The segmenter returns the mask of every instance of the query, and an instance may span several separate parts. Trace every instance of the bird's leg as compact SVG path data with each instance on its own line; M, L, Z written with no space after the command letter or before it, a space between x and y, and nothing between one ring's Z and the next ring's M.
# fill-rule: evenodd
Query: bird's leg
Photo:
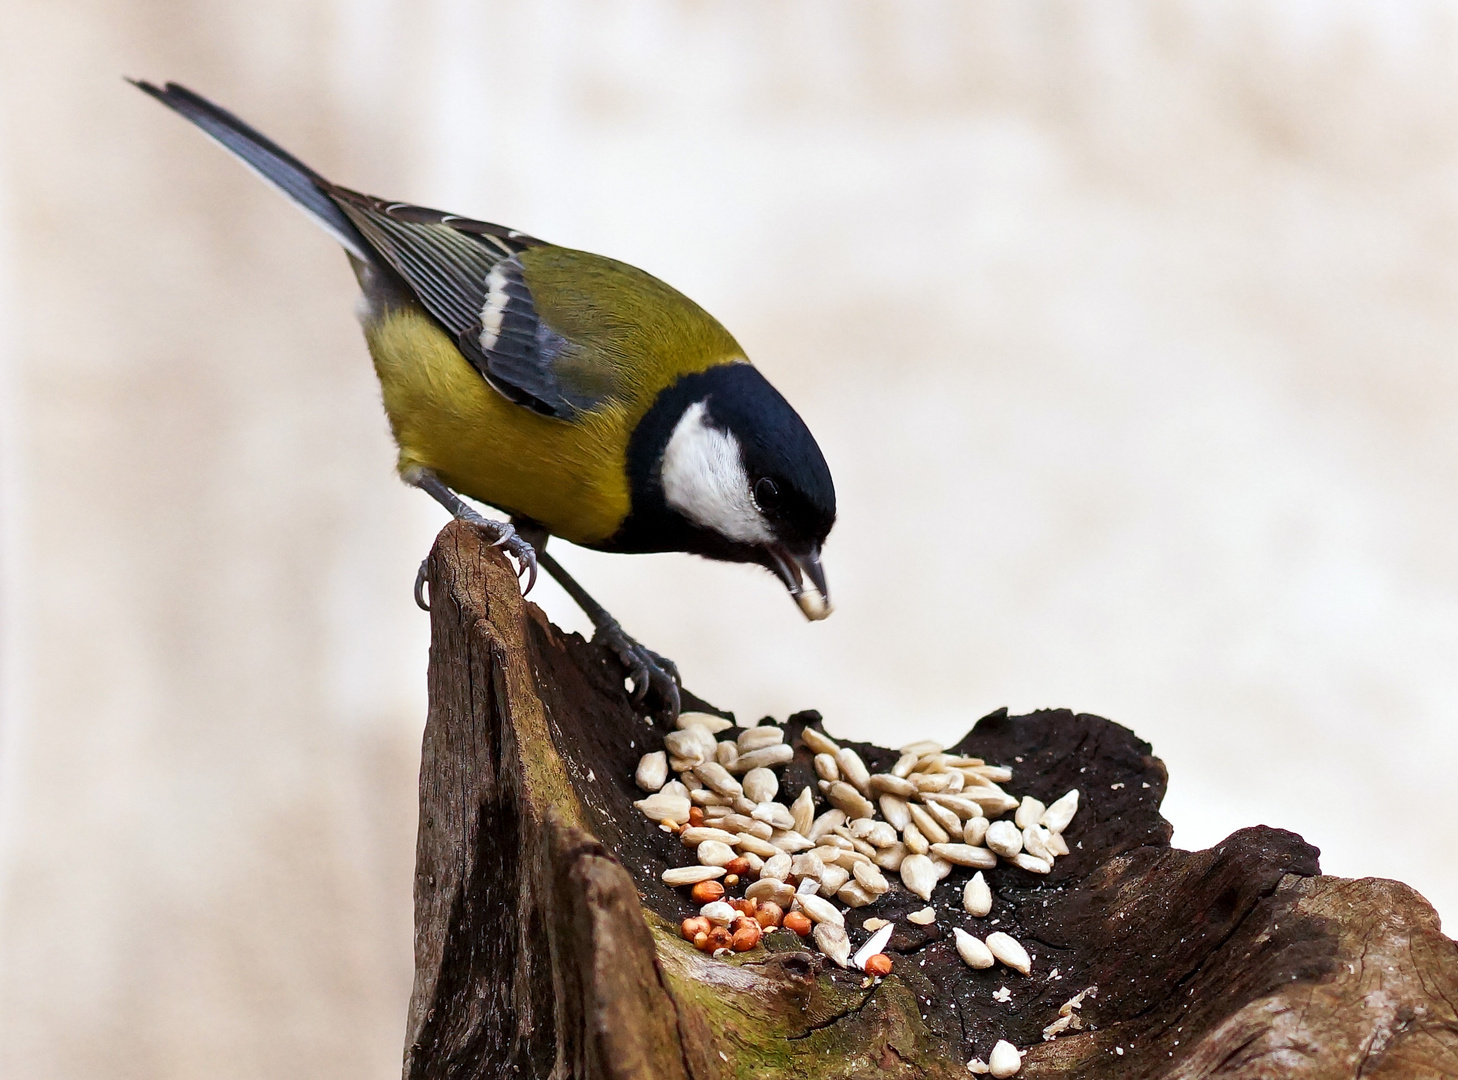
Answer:
M519 566L518 577L524 573L528 575L528 582L522 594L530 593L537 576L537 555L532 543L517 534L517 530L511 523L486 518L466 503L431 471L419 468L405 476L406 482L430 495L456 518L472 523L489 535L493 546L501 547L516 560ZM430 609L424 595L427 562L422 562L417 574L414 593L417 605L426 610Z
M675 664L644 646L629 636L609 613L579 585L553 557L546 553L544 546L538 549L538 558L542 566L581 608L596 629L594 640L606 646L616 655L627 671L633 684L633 700L640 703L651 688L661 703L669 721L676 720L680 710L680 675Z

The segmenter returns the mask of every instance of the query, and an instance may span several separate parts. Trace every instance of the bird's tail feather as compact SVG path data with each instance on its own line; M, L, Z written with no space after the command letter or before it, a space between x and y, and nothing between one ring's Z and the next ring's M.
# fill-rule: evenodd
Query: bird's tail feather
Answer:
M265 179L277 187L305 210L353 255L370 264L378 261L365 239L328 194L329 183L317 173L237 117L183 86L170 82L160 88L146 81L129 80L136 86L195 124Z

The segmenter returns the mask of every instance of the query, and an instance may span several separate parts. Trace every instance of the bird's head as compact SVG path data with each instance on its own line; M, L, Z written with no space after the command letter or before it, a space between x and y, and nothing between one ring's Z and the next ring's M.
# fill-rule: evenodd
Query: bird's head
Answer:
M718 559L762 564L780 578L809 620L824 619L832 610L819 555L836 516L834 485L819 446L798 414L755 368L747 363L732 363L686 377L661 394L635 434L629 455L634 504L629 526L636 550L682 550Z

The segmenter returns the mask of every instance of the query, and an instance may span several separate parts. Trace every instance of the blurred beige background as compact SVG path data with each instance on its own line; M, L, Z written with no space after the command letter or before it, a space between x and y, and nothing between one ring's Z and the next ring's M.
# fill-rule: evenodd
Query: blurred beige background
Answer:
M748 716L819 706L832 730L897 743L922 734L952 738L989 709L1066 705L1111 716L1146 736L1169 764L1176 843L1203 847L1252 822L1292 827L1320 846L1330 873L1401 877L1458 918L1458 212L1458 3L661 2L418 0L5 0L0 52L0 1066L5 1077L392 1077L398 1070L411 964L409 904L427 625L409 588L442 514L396 481L344 259L328 238L202 137L119 81L122 74L183 80L241 113L330 176L360 189L473 214L636 263L681 287L723 319L816 429L837 477L843 513L826 555L839 613L809 626L767 574L676 557L561 556L634 633L678 659L693 689ZM538 599L570 626L583 621L545 584Z

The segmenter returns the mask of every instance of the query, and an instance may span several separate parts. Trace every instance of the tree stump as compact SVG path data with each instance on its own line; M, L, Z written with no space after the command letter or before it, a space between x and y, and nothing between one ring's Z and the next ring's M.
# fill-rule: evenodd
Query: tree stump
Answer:
M854 933L865 915L896 919L893 974L878 982L834 966L787 931L766 935L765 947L717 960L697 951L675 932L694 905L659 880L666 866L690 863L680 842L639 815L632 773L641 754L662 747L662 732L634 712L616 662L576 635L564 635L520 595L512 568L472 527L454 522L440 534L429 562L432 631L415 892L415 974L404 1067L406 1079L500 1077L669 1080L751 1078L968 1077L966 1063L1003 1037L1025 1049L1022 1078L1359 1077L1410 1080L1458 1076L1458 951L1423 898L1399 882L1320 876L1316 850L1292 833L1265 827L1241 830L1208 851L1171 849L1169 824L1157 812L1167 783L1164 765L1126 728L1094 716L1058 711L984 717L955 749L1015 768L1013 790L1048 801L1077 786L1084 802L1065 836L1072 851L1044 878L1007 865L986 873L995 895L992 917L1035 955L1032 974L966 968L951 947L951 917L922 928L901 918L923 903L898 886L847 921ZM1071 996L1092 986L1080 1012L1087 1029L1045 1041L1041 1033ZM895 752L853 743L873 770L888 768ZM800 746L787 778L796 789L810 774L810 754ZM937 888L938 909L961 910L945 896L966 878L960 872ZM819 716L809 712L787 722L786 742Z

